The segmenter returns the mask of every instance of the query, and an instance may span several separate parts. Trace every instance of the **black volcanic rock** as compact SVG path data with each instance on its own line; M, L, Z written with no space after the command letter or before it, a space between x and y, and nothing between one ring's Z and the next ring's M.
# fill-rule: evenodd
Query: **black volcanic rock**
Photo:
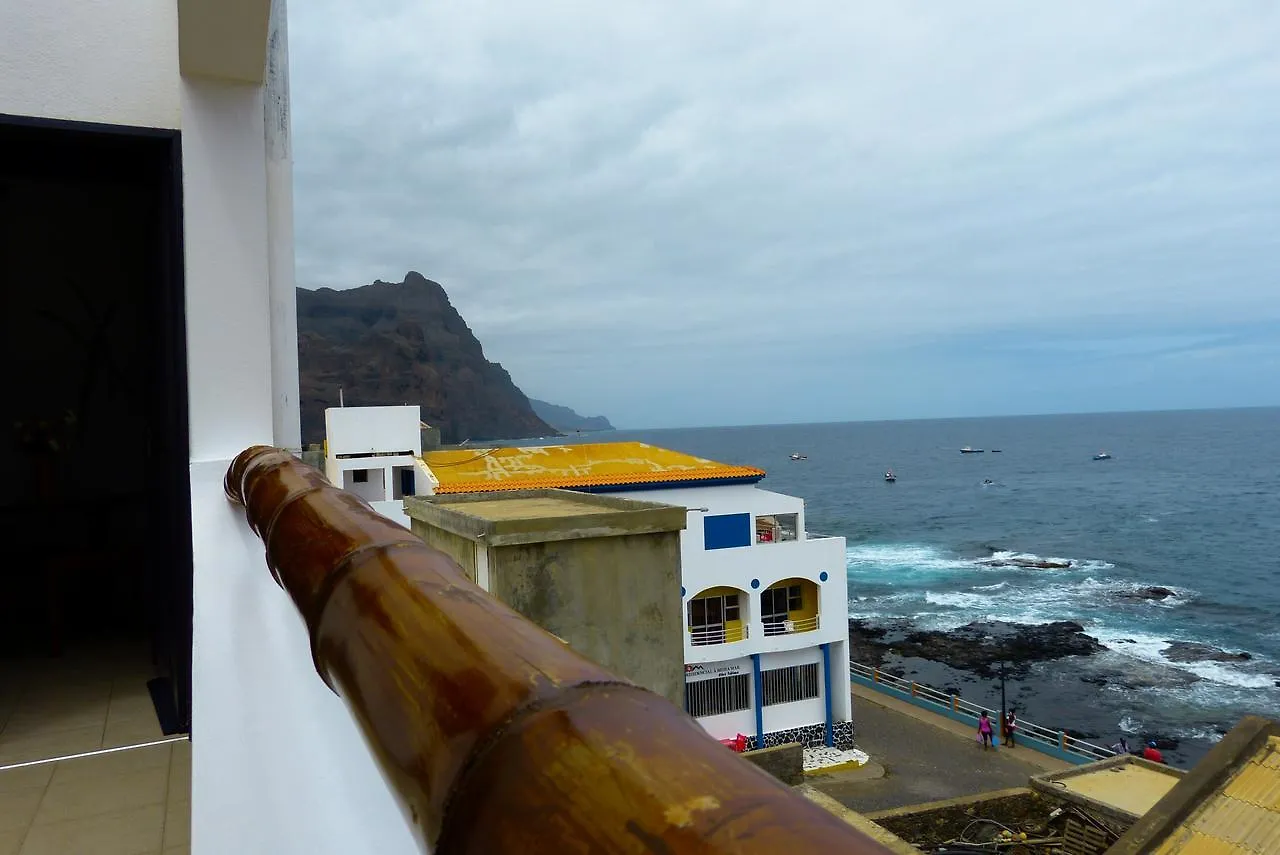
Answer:
M872 626L861 620L850 620L850 649L853 660L878 665L887 653L930 660L990 678L998 675L1001 661L1007 663L1009 675L1024 675L1031 663L1092 654L1107 649L1094 638L1085 634L1082 625L1067 620L1037 625L1028 625L996 621L973 622L951 631L913 630L903 632L901 627Z
M412 271L402 283L378 282L349 290L297 290L302 426L303 443L315 443L324 440L324 408L339 405L339 388L347 406L420 404L424 421L439 428L444 442L458 442L468 439L511 439L554 435L556 431L535 414L530 403L502 366L486 359L481 345L452 304L442 286Z
M1121 592L1116 595L1118 599L1140 601L1161 601L1168 598L1178 596L1177 591L1161 586L1150 586L1131 591Z
M1248 661L1252 659L1252 655L1246 652L1231 652L1209 645L1191 642L1171 641L1169 647L1161 651L1161 656L1173 662L1187 663L1208 661L1221 662L1237 662Z

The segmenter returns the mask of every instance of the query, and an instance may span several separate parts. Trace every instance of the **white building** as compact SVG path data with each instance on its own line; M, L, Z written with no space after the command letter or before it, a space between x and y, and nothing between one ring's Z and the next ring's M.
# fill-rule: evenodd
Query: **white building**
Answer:
M422 451L420 406L383 406L379 407L343 407L326 409L325 474L330 483L354 493L367 501L380 513L409 528L409 519L404 513L403 496L419 495L419 484L424 495L430 494L434 478L421 459Z
M844 538L808 535L803 500L757 487L765 472L754 468L725 465L637 442L540 447L430 451L423 459L434 476L421 493L465 493L553 487L607 494L646 492L638 498L686 507L689 527L681 534L682 596L685 607L686 708L715 737L727 741L742 734L750 747L796 742L852 747Z

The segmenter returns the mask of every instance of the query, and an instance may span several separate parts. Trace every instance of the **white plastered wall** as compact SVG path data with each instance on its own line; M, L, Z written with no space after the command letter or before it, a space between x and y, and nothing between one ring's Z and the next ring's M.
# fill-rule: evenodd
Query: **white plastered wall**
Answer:
M173 129L181 126L179 75L178 12L176 0L113 0L104 3L81 0L3 0L0 4L0 114L106 124Z

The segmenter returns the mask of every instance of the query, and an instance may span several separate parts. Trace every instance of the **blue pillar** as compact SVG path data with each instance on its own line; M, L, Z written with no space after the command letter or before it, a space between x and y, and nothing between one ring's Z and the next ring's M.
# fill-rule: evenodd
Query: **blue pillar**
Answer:
M760 654L751 654L753 669L753 679L755 702L756 732L757 742L756 749L764 749L763 704L763 691L760 661Z
M820 645L823 656L823 666L825 689L825 746L834 747L833 728L833 706L830 643L824 643Z

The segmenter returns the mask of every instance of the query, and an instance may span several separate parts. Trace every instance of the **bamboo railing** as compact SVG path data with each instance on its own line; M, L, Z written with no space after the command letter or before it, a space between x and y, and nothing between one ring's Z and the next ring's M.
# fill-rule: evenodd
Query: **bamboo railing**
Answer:
M347 704L426 852L487 854L644 853L723 855L730 853L882 853L888 850L727 750L669 701L616 677L572 650L471 583L453 561L380 515L354 495L332 487L319 472L278 448L250 447L233 461L225 480L226 496L245 508L249 525L264 542L270 571L294 602L308 627L315 666L321 677Z

